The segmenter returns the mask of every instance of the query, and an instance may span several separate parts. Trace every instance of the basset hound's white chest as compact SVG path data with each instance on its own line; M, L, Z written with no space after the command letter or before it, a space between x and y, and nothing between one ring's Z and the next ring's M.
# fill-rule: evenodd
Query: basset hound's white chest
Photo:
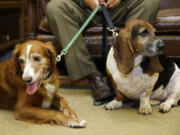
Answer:
M150 91L153 89L154 85L158 78L159 74L157 73L151 76L147 74L144 74L141 67L139 65L135 66L133 70L129 73L128 74L124 74L120 72L119 71L115 60L113 55L114 53L113 47L112 46L109 52L107 60L106 67L108 71L111 75L113 80L116 85L118 90L120 91L126 96L131 99L136 99L138 100L145 90L146 91ZM135 59L135 65L140 61L142 57L140 56Z

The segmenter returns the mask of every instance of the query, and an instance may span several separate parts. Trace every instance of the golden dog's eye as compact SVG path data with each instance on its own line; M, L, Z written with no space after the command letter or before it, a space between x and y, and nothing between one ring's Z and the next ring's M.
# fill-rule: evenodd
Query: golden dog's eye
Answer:
M146 37L149 33L148 29L146 29L142 31L139 35L143 37Z
M33 56L33 60L37 62L39 62L41 60L40 56Z

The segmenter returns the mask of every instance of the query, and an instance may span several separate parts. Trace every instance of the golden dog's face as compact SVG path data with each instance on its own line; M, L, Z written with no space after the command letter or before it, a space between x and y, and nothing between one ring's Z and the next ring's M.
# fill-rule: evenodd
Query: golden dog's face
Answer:
M123 73L127 73L131 71L133 69L134 65L134 60L136 56L141 55L146 57L150 57L151 60L154 60L158 63L158 59L152 57L155 57L163 52L164 44L160 39L155 36L155 29L148 23L144 21L135 19L130 21L126 24L125 28L121 29L116 41L116 43L114 46L114 56L116 60L118 67L119 70ZM162 69L160 65L161 64L155 64L160 66L157 66L156 70L153 68L154 71L159 71L162 70Z
M17 45L13 53L14 60L17 64L18 69L21 75L22 79L27 86L27 93L30 94L30 95L35 93L40 86L42 80L46 79L46 78L51 70L53 70L53 66L55 65L55 58L56 54L52 44L50 42L44 43L39 41L33 40L31 40L18 45Z

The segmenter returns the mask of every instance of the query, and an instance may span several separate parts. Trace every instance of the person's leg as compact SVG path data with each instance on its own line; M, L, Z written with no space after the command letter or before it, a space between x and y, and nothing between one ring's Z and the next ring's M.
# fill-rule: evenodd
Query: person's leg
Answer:
M81 26L85 20L89 15L91 10L87 9L82 9L75 3L71 0L51 0L48 4L46 8L46 13L48 17L49 25L57 40L62 48L65 48L66 46L80 28L80 24ZM94 99L97 100L107 98L112 95L110 89L106 83L102 78L101 74L97 71L96 67L94 64L85 44L82 34L81 34L70 49L65 57L65 61L67 70L68 70L68 74L71 80L77 80L82 78L88 76L89 79L92 87L92 94ZM96 19L93 20L96 21Z
M124 1L120 3L120 5L110 11L110 14L115 25L118 25L122 23L125 23L130 20L134 19L138 19L146 21L153 25L155 21L156 17L159 7L159 1L157 0L124 0ZM131 7L132 4L132 8L124 15L125 14L121 14L125 11L123 10L127 10L128 7ZM138 2L136 4L136 1L140 1Z
M48 4L46 8L46 12L48 19L49 25L51 29L59 43L63 50L66 46L79 29L80 27L79 25L83 22L88 14L88 13L83 10L75 3L71 0L51 0ZM85 44L85 42L81 34L72 46L68 51L68 53L65 57L66 69L67 67L68 74L71 80L77 80L97 71L96 67L94 64Z

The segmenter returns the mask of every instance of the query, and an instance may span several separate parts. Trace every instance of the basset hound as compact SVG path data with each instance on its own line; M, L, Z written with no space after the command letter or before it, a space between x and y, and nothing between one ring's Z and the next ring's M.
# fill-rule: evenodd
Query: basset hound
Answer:
M59 86L59 79L58 75L56 71L56 53L55 49L52 44L53 43L47 42L45 43L40 41L35 40L31 40L18 44L13 51L12 58L1 63L0 64L0 108L15 108L15 117L17 120L30 121L37 123L43 123L58 124L70 127L86 127L86 120L80 120L77 116L75 112L69 107L66 101L63 97L59 96L58 90Z
M177 105L178 101L180 98L180 70L176 64L171 60L161 54L163 53L164 44L159 38L155 36L155 29L148 23L144 21L135 19L128 22L125 27L121 29L117 39L115 45L111 47L107 59L106 67L107 73L111 79L114 88L116 92L116 98L109 103L105 105L105 109L110 110L121 108L122 106L124 96L130 99L135 100L139 100L140 102L139 113L148 115L152 113L151 105L149 100L155 100L161 103L159 109L162 112L168 112L173 105Z

